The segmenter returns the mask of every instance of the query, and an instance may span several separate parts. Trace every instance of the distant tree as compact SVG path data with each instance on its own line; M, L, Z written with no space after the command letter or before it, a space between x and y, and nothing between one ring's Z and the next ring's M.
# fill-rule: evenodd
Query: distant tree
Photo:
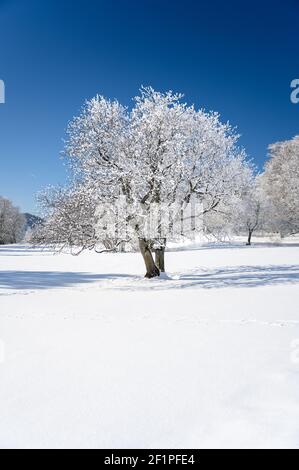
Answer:
M265 196L271 206L271 213L272 225L283 235L287 235L294 234L299 232L299 135L291 140L274 144L269 147L270 154L270 158L265 167L265 171L262 177L262 183Z
M268 230L270 226L269 215L269 204L266 196L263 190L261 174L254 177L252 174L252 178L248 180L248 185L237 205L234 216L234 224L237 233L247 231L248 236L247 241L247 245L250 246L252 241L253 234L258 230Z
M25 223L25 218L20 212L18 208L14 207L12 203L7 199L0 196L0 245L17 243L21 241L23 236L23 232Z

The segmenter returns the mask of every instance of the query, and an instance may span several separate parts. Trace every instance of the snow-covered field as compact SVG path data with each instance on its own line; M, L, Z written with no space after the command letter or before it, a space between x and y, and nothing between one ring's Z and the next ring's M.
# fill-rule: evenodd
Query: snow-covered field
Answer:
M260 245L251 248L236 245L203 247L188 251L171 252L167 254L168 278L148 281L142 278L145 269L139 254L119 254L99 255L88 253L76 258L65 254L56 255L22 246L0 247L0 448L120 448L299 447L299 351L299 292L299 245L280 246Z

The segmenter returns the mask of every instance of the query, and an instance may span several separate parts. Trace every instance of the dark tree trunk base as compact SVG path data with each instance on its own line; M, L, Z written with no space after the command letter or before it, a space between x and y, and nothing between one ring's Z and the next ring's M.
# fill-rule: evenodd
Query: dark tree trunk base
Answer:
M145 278L150 279L155 277L159 277L160 276L160 272L158 268L156 266L155 269L152 271L146 273Z

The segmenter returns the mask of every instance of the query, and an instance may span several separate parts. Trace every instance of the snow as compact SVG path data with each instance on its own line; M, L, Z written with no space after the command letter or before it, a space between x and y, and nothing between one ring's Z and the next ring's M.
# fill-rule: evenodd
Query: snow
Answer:
M199 246L167 253L168 276L148 281L142 278L144 267L140 254L100 254L86 253L78 257L33 249L26 246L0 247L0 448L277 448L299 447L299 356L298 352L299 326L299 245L295 241L281 246L260 243L250 248L240 244Z

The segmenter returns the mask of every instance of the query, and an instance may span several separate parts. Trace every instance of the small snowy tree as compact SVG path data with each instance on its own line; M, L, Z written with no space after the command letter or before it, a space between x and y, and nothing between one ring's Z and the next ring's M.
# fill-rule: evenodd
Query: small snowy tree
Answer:
M244 192L237 202L233 214L233 221L235 233L242 233L247 232L248 236L247 245L250 246L252 241L253 234L258 230L269 230L271 224L269 218L269 203L263 189L262 179L262 175L259 174L255 177L253 173L249 177Z
M269 147L270 154L270 158L265 167L265 171L262 177L262 182L265 194L269 202L272 206L271 217L276 228L283 235L294 234L299 232L299 142L299 135L290 141L281 142L274 144Z

